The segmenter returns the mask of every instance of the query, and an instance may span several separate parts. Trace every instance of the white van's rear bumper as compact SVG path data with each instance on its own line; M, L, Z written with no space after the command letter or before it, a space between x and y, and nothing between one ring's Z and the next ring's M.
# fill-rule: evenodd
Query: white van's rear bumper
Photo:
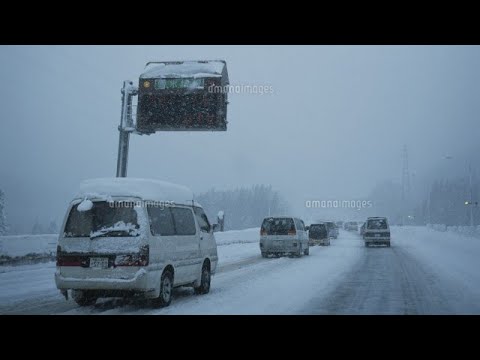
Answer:
M261 252L268 253L279 253L277 254L297 253L301 245L301 239L294 239L266 240L260 239L260 246Z
M75 289L78 290L121 290L146 293L149 292L158 293L158 276L157 272L148 271L144 268L137 268L130 274L125 274L124 278L94 277L75 277L62 274L62 270L58 268L55 274L55 280L57 288L61 290Z
M364 237L364 239L365 243L372 244L389 244L390 242L390 237Z

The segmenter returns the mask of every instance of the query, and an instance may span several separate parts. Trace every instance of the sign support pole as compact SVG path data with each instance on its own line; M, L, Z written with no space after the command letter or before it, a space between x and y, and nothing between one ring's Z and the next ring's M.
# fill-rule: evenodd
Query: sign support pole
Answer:
M121 91L122 95L122 104L120 124L118 128L119 132L119 141L117 163L116 177L127 177L129 142L130 133L135 131L132 114L132 97L138 94L138 88L134 87L132 81L127 80L123 82L123 87Z

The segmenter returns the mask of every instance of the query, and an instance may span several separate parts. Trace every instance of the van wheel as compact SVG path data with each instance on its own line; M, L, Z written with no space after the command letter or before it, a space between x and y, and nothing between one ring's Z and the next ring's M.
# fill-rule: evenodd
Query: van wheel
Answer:
M309 253L309 248L308 246L306 250L304 250L304 255L307 255L308 257Z
M169 270L165 270L161 276L160 287L160 293L158 298L154 299L154 303L156 306L165 307L170 305L172 296L173 288L173 276Z
M90 306L95 304L97 299L97 297L90 295L92 294L87 291L83 290L72 290L72 297L76 303L80 306Z
M201 283L199 287L195 287L194 290L195 294L206 294L208 293L210 289L211 277L210 267L206 264L204 264L202 268L201 279Z

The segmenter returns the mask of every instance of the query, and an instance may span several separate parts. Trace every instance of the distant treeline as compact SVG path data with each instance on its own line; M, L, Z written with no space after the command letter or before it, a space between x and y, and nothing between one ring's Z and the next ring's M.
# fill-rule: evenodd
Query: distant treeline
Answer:
M470 193L470 184L468 178L459 178L461 179L436 181L431 188L430 194L416 210L417 223L444 224L448 226L457 225L470 225L470 207L472 207L473 213L474 225L480 225L480 209L478 205L466 205L465 202L478 202L480 186L478 180L472 182L473 199Z
M280 215L288 213L288 204L282 196L269 185L256 185L249 187L243 187L232 190L220 191L212 189L205 193L196 196L196 201L200 203L204 208L212 224L216 222L218 212L221 210L225 212L225 230L237 230L254 227L259 227L264 217L271 215Z

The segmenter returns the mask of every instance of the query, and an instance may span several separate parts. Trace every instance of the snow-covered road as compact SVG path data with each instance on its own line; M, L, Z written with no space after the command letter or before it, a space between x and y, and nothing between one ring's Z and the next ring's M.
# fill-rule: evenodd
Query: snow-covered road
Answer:
M480 239L464 237L457 234L437 232L423 227L392 227L392 247L365 248L360 261L354 266L346 277L333 288L313 299L303 312L310 314L480 314L480 268L477 264L477 259L480 254Z
M370 248L365 250L360 262L353 267L349 274L326 295L322 294L305 308L304 312L310 314L449 314L464 310L479 313L480 307L472 307L461 309L455 309L455 304L450 302L451 298L448 294L448 288L427 268L401 247L394 246L390 248Z
M54 263L0 268L0 313L5 314L243 314L450 314L467 313L480 314L480 269L477 259L480 254L480 239L469 238L454 234L437 232L423 227L413 228L392 228L392 248L364 248L362 239L357 234L343 231L330 247L311 247L309 256L298 258L263 259L260 255L257 242L252 242L252 237L258 234L257 230L246 230L244 243L229 241L218 247L220 262L217 274L213 279L210 294L195 297L192 290L187 288L176 289L171 307L156 310L146 303L108 299L99 300L95 306L80 308L71 300L65 301L56 289L53 279ZM237 232L234 236L240 239L243 233Z

